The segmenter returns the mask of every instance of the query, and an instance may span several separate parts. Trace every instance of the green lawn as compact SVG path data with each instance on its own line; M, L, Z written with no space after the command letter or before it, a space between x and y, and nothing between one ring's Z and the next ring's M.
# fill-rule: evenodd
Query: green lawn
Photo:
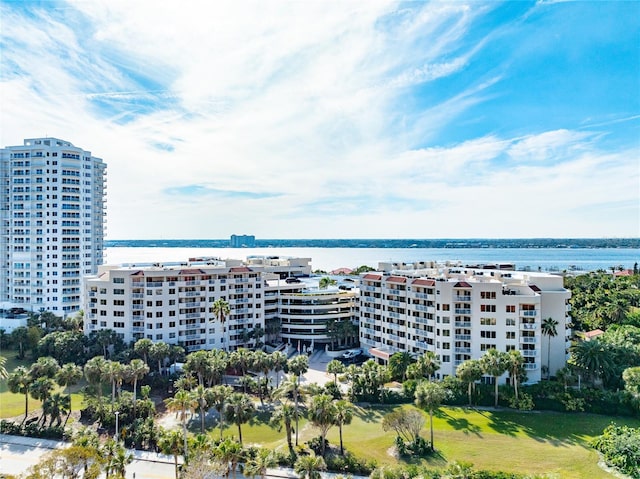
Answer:
M0 419L9 418L25 414L25 400L23 394L13 394L8 389L6 380L0 380ZM12 350L5 350L1 355L7 359L5 367L10 374L17 366L24 366L29 368L34 361L30 359L19 360L16 356L16 352ZM83 396L77 392L82 385L78 385L71 388L72 392L72 411L79 411L83 404ZM29 400L29 411L30 413L41 408L41 402L34 399L30 395ZM56 388L55 392L63 392L63 388Z
M441 408L434 418L434 442L439 454L424 462L433 467L442 467L452 461L469 461L478 469L500 470L509 472L548 473L567 479L588 477L594 479L611 477L597 466L598 456L588 445L589 440L598 435L612 421L640 428L640 420L629 418L616 418L587 414L564 414L548 412L518 412L506 411L492 412L461 408ZM359 457L375 459L379 465L396 465L398 461L388 453L394 442L395 433L382 431L381 424L383 415L393 407L357 408L357 414L351 425L346 426L343 432L345 447ZM280 433L270 428L263 422L256 420L251 424L243 425L243 437L245 444L255 443L271 448L286 447L284 430ZM303 443L319 433L308 423L301 423L299 443ZM338 429L334 427L330 430L328 438L332 445L339 445ZM226 429L226 434L238 436L236 426ZM429 422L427 417L423 437L429 438Z

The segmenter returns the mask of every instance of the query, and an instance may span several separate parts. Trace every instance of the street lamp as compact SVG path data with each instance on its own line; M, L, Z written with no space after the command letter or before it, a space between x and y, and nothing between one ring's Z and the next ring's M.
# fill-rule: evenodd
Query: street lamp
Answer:
M118 420L119 416L119 411L115 411L115 438L117 442L119 439L119 424Z

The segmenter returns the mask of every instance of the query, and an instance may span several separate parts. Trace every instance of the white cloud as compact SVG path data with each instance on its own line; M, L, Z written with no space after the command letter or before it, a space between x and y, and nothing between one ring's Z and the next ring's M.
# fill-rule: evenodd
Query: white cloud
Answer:
M635 171L623 156L597 153L597 136L567 129L533 133L513 138L499 132L446 145L434 143L434 138L468 109L488 99L503 77L488 72L423 108L399 103L408 90L464 71L489 40L490 35L471 42L466 37L476 21L494 7L490 4L420 3L401 8L394 2L213 2L209 4L112 0L70 2L64 15L30 14L3 5L3 77L0 139L5 146L39 134L60 137L90 150L108 163L108 234L109 238L180 237L220 238L241 231L264 237L467 236L511 236L508 225L520 224L524 236L529 235L530 225L515 214L519 203L536 224L550 225L546 235L574 235L571 221L555 222L540 214L540 205L559 204L575 209L588 202L569 198L566 190L599 192L588 201L607 202L594 177L608 185L622 181L628 188ZM224 191L278 194L267 198L164 195L166 189L193 185ZM502 230L496 228L497 213L511 217ZM492 208L496 213L487 218L477 212ZM604 175L597 173L605 160L610 167ZM566 167L576 171L559 181Z

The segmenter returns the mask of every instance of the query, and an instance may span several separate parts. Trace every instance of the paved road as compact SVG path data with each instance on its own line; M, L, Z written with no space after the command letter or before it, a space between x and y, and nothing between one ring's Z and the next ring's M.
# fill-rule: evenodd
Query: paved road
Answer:
M18 475L26 473L29 469L40 461L44 455L55 449L68 447L68 443L56 441L7 435L0 434L0 473ZM127 468L127 479L170 479L175 477L173 458L168 456L142 451L133 451L135 459Z

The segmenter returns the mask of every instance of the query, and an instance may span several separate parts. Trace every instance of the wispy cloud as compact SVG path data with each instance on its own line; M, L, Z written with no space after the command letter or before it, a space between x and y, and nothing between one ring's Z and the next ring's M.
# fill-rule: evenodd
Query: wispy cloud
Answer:
M86 1L0 4L2 31L0 135L3 145L19 143L23 137L58 136L90 150L108 163L109 237L225 237L247 223L262 237L516 236L547 235L634 235L639 224L612 221L617 215L596 215L610 200L605 192L616 190L625 209L637 194L637 141L631 133L640 114L638 102L628 101L624 110L604 111L619 99L590 105L589 90L570 109L557 106L569 95L544 95L546 82L585 78L586 62L581 73L559 67L547 69L535 48L539 35L566 37L584 15L568 16L565 24L548 20L560 8L589 9L589 5L542 5L484 2L319 2L271 1L215 2L206 7L176 2ZM574 219L575 211L594 211L589 221ZM556 51L580 48L569 41L557 44ZM612 51L626 51L617 45L628 37L611 38ZM615 95L625 91L611 83L605 94ZM637 72L638 56L624 59L634 64ZM598 17L606 19L607 5ZM626 69L617 76L629 78Z

